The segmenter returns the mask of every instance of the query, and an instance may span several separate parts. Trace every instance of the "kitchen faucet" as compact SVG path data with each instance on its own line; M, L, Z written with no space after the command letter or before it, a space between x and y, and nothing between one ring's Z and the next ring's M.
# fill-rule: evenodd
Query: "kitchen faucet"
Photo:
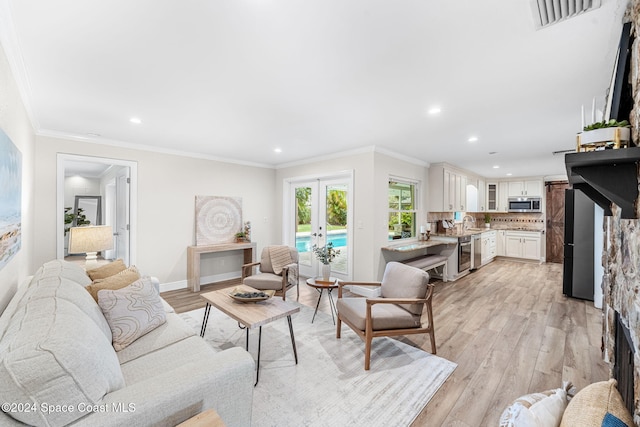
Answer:
M462 220L463 225L463 229L466 230L468 229L467 218L471 223L475 223L475 218L470 215L465 215Z

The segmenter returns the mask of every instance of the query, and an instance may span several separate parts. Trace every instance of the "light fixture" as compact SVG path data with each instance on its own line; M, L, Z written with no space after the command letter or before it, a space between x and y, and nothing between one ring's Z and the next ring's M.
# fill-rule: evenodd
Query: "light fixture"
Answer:
M275 148L274 151L276 153L281 153L282 151L282 149L280 148Z
M499 165L495 165L494 164L493 169L499 169L500 166Z
M142 122L142 120L140 118L136 117L132 117L131 119L130 117L130 122L136 124L141 124Z
M514 174L510 173L507 173L506 176L511 176Z
M468 138L468 142L477 142L478 140L479 139L475 136L472 136Z
M441 112L441 108L437 106L430 108L428 111L429 114L432 115L439 114Z
M111 226L101 225L103 226L92 226L70 227L68 250L69 254L86 254L85 265L85 269L89 270L98 266L97 259L97 252L113 248L113 232Z

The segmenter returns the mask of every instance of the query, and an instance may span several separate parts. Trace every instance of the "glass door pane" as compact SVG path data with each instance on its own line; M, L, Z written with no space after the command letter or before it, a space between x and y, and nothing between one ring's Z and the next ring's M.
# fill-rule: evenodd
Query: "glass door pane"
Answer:
M295 208L295 246L299 253L300 274L307 276L314 276L315 266L312 249L313 245L316 244L317 233L313 235L317 220L314 211L314 205L313 200L317 195L317 183L305 183L294 186Z
M324 218L326 234L326 244L331 243L338 253L331 263L332 271L332 276L347 275L349 262L348 257L349 236L348 219L348 198L347 185L343 183L326 183L323 187L325 195L325 207Z

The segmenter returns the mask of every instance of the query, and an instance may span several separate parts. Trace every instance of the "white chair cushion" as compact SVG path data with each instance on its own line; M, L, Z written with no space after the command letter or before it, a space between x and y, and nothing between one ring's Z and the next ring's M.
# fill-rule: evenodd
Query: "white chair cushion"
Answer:
M429 275L425 271L397 262L389 262L386 266L381 285L381 296L384 298L425 298L427 291L429 279ZM425 304L403 304L402 307L414 314L420 315Z
M243 284L254 288L260 290L282 290L282 276L279 276L272 273L260 273L244 278Z
M394 329L415 328L421 326L420 316L412 314L396 304L383 304L381 303L372 305L372 310L373 330L383 330ZM364 331L366 326L366 298L341 298L337 300L337 309L341 316L346 319L357 328Z

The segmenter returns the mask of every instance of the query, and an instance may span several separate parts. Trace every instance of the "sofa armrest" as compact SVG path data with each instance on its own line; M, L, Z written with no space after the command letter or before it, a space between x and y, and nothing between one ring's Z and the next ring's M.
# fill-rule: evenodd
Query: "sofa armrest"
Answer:
M251 422L252 403L255 377L255 363L251 355L242 348L236 347L212 355L208 360L188 363L126 387L106 395L102 403L106 409L104 412L97 411L75 422L73 426L110 426L117 427L125 425L136 426L174 426L207 409L215 409L228 427L241 426L249 426Z
M160 282L158 278L154 276L150 276L151 281L157 292L160 293L160 289L159 288Z

